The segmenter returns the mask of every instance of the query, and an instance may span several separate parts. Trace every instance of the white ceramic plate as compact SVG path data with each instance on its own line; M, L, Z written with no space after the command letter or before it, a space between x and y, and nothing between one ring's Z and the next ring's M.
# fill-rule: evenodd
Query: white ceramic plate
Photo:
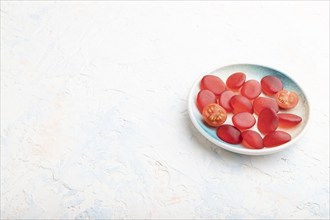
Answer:
M203 136L216 145L230 151L237 153L249 155L263 155L272 154L283 150L294 144L303 134L308 124L309 118L309 105L305 94L299 85L292 79L280 71L267 67L258 65L248 64L235 64L233 65L225 66L203 75L196 80L190 92L188 100L188 109L189 115L194 125ZM297 126L293 128L287 129L278 128L277 130L280 130L288 132L292 138L288 143L272 148L255 149L248 149L239 144L240 145L235 145L227 143L218 138L216 134L216 128L212 128L204 124L201 114L197 108L196 103L196 99L197 95L200 90L200 81L204 75L215 75L221 78L225 83L228 76L236 72L244 72L246 75L246 80L253 79L260 81L265 75L272 75L277 77L283 82L284 89L294 91L299 95L299 102L297 106L290 110L279 110L282 112L292 113L302 117L302 122ZM232 113L229 113L225 124L232 124ZM258 131L256 125L250 129ZM265 96L262 93L261 96Z

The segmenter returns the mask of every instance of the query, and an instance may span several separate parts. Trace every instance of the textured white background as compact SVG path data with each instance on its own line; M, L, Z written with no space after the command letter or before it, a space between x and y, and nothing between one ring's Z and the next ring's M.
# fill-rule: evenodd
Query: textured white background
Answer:
M329 218L329 2L96 2L2 2L1 7L1 218L75 218L79 219L110 218L301 218ZM193 128L187 113L187 96L195 78L214 68L233 63L255 63L277 68L295 79L307 93L311 106L311 126L302 139L288 150L271 156L241 156L218 148L206 140Z

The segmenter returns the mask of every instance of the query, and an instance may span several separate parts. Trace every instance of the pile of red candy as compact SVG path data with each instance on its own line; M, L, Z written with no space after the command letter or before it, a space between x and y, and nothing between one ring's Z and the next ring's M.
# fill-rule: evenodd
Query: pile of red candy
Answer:
M252 79L246 81L246 75L240 71L229 76L225 84L219 77L212 75L207 75L203 77L200 83L200 90L197 96L196 104L203 117L206 124L213 127L217 127L217 136L222 140L231 144L241 144L247 148L254 149L260 149L264 147L273 147L281 145L291 140L291 135L284 131L276 130L279 127L288 129L298 125L303 120L300 116L289 113L279 113L280 109L286 110L294 108L298 103L298 96L294 91L283 90L283 85L280 79L274 76L270 75L263 77L260 82ZM233 114L232 119L233 125L223 123L227 120L227 114ZM250 130L257 122L258 131ZM262 92L266 97L259 96Z

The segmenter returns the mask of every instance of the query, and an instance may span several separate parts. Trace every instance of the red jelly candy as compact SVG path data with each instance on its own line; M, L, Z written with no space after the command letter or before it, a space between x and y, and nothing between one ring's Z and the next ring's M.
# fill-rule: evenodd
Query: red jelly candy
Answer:
M227 87L233 90L238 90L244 83L246 79L246 75L245 74L241 72L238 72L233 74L228 77L226 83Z
M247 129L253 127L256 122L256 120L252 114L248 112L241 112L236 114L232 117L232 121L234 125L234 126L240 129Z
M231 125L225 124L227 125L221 125L217 130L217 136L222 140L228 143L233 144L239 144L242 140L241 133L238 129Z
M267 76L266 76L261 79L261 83L262 91L267 95L272 96L276 94L278 92L283 89L283 85L281 80L278 78L274 76L269 75Z
M243 137L242 144L242 145L246 147L246 148L255 149L259 149L263 148L263 140L261 136L258 132L251 130L246 130L241 133L242 139Z
M197 98L197 106L200 112L202 112L203 108L207 105L211 103L215 103L216 102L216 98L215 94L208 90L202 90L198 93Z
M286 128L290 128L295 126L299 124L302 120L302 118L301 117L294 114L286 113L280 113L278 114L279 122L279 127Z
M255 99L253 103L253 108L255 113L258 114L264 109L267 108L271 108L276 112L280 111L279 110L279 108L275 100L271 98L265 97L259 97Z
M240 92L241 92L241 94L249 99L254 99L260 95L261 93L261 86L259 82L255 80L249 80L245 82Z
M207 75L203 77L200 84L200 88L201 90L205 89L209 90L215 94L216 95L220 95L225 89L225 84L219 77L212 75Z
M230 104L230 99L236 94L232 91L228 90L223 92L222 92L219 97L219 103L227 112L231 112L233 110Z
M273 109L267 108L266 108L262 110L259 115L257 125L258 128L261 133L266 134L276 130L278 126L278 121L279 121L278 117L276 113Z
M266 147L273 147L281 145L290 141L291 139L291 135L283 131L273 131L266 135L263 140L263 145Z
M253 107L249 99L241 95L236 95L231 98L230 103L233 109L233 113L236 114L240 112L248 112L253 113Z

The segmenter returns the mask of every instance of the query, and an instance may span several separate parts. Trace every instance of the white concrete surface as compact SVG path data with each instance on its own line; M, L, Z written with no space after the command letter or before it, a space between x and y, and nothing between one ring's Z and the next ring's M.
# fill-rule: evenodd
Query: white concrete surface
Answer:
M329 219L329 2L261 2L184 2L74 2L17 2L1 1L1 219L49 219L188 218L265 219L275 218ZM301 141L288 150L269 156L241 156L218 148L207 141L194 129L187 115L187 96L195 78L212 69L234 63L256 63L276 68L290 75L303 87L311 101L311 126Z

